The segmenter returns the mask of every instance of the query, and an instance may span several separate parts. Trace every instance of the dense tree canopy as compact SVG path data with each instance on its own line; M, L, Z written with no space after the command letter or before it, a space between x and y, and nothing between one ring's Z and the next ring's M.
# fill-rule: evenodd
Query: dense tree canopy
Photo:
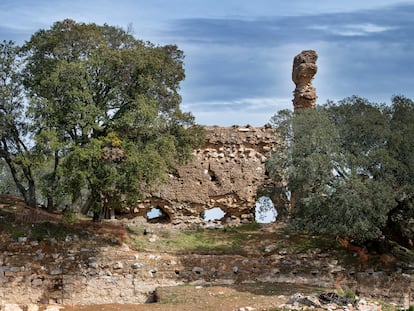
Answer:
M28 96L27 120L33 144L29 151L37 164L37 176L36 185L49 208L67 205L87 211L92 207L110 207L128 201L134 201L154 184L163 181L167 171L180 161L188 161L193 147L203 141L201 127L195 126L193 116L180 110L181 97L178 92L180 83L185 77L183 65L183 53L175 46L157 46L137 40L129 33L119 28L106 25L84 24L69 20L55 23L50 29L37 31L22 48L24 55L24 65L18 71ZM18 107L19 114L25 109Z
M328 233L351 238L359 242L377 239L385 234L392 218L402 218L412 212L411 204L414 192L410 181L413 173L412 150L414 143L414 106L412 100L399 96L395 96L391 107L375 104L358 97L351 97L336 103L331 102L314 110L300 110L294 113L284 110L273 117L276 133L281 141L282 147L274 154L267 167L275 181L277 191L286 197L295 224L313 232Z

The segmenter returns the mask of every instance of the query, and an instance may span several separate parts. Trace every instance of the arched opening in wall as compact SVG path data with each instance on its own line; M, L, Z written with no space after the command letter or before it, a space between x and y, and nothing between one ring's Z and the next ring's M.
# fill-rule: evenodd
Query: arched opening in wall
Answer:
M272 201L269 197L265 196L261 196L256 202L255 207L255 218L256 222L261 223L270 223L275 222L278 214L276 209Z
M157 206L158 207L154 207L148 212L147 213L147 221L152 223L169 222L170 222L170 218L168 214L163 211L162 209Z
M224 217L225 213L222 209L218 207L214 207L214 208L207 210L203 211L200 215L202 219L203 218L204 221L211 221L220 220Z

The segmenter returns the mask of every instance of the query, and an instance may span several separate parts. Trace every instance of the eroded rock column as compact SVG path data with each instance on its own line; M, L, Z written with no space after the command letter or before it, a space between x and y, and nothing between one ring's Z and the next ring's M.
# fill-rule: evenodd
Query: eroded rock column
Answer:
M293 105L295 110L303 108L315 108L317 98L315 89L312 85L313 78L317 71L317 67L316 63L318 56L316 51L310 50L303 51L294 58L292 73L292 80L297 85L293 93L294 94Z

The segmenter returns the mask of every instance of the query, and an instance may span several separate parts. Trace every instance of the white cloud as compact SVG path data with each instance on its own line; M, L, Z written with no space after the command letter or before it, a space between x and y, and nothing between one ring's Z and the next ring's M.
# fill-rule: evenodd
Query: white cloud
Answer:
M337 35L349 37L350 36L365 36L370 34L379 33L395 29L395 27L390 27L378 25L371 23L359 23L357 24L335 25L314 25L309 27L309 29L325 31L326 32Z

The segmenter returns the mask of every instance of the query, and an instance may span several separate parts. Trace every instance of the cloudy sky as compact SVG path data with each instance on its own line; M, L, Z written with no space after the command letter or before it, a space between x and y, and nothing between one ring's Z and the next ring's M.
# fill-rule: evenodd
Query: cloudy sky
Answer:
M47 29L56 21L70 18L80 22L115 25L126 28L132 24L135 37L157 44L177 44L185 53L186 80L182 84L183 109L194 114L198 123L208 125L264 125L277 110L293 107L291 101L294 85L291 79L291 69L294 56L303 50L315 49L319 56L318 64L319 69L314 81L319 103L323 105L328 99L339 100L352 95L358 95L376 102L389 103L392 95L401 94L414 99L414 1L382 0L349 0L345 1L323 0L150 0L35 0L0 0L0 40L14 40L21 44L40 28Z

